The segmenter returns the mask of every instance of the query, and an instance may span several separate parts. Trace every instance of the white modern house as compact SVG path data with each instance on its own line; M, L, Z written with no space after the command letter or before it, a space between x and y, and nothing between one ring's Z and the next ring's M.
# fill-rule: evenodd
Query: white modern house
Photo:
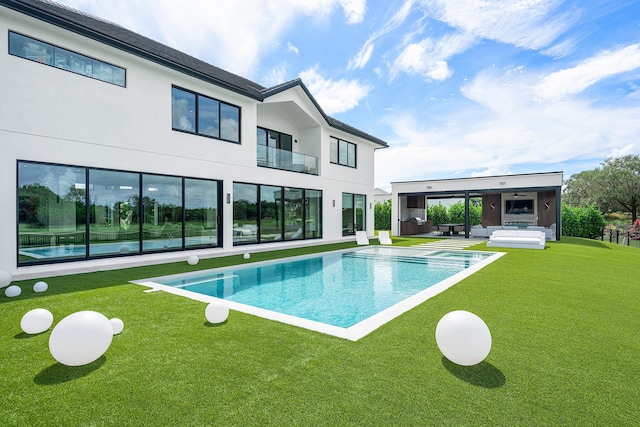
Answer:
M193 254L207 257L304 245L352 240L359 229L373 235L374 150L388 146L384 141L326 115L300 79L269 88L223 70L109 22L45 0L0 0L0 135L2 183L0 187L0 268L23 278L182 260Z

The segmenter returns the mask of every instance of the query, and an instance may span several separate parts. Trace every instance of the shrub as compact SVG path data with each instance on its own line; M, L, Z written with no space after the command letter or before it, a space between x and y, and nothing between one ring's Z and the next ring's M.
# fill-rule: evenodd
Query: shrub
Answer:
M437 205L429 205L427 211L427 219L431 220L433 225L436 225L450 222L448 213L447 208L440 203Z
M382 203L376 203L374 207L374 226L376 230L391 230L391 200L387 200Z
M562 204L562 233L566 236L582 237L594 239L601 235L601 230L605 225L604 218L594 205L583 207L571 207L564 203Z

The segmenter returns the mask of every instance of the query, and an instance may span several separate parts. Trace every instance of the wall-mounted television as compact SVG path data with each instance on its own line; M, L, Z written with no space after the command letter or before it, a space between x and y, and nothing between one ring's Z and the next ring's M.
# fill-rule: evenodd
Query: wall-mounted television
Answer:
M534 214L534 199L519 199L517 200L505 200L505 214L516 214L514 215L523 214Z

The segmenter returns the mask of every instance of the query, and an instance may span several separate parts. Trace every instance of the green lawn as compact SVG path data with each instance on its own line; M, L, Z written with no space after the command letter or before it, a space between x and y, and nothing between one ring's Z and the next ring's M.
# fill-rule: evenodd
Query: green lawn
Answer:
M0 295L0 424L4 426L95 426L272 425L276 426L349 425L564 425L637 425L640 415L640 268L639 249L584 239L565 238L560 242L549 242L545 251L516 249L459 284L388 323L356 343L232 311L226 323L214 326L204 320L205 304L162 292L144 293L145 288L126 281L176 272L247 262L240 256L202 261L196 267L181 263L47 279L51 289L42 295L31 292L33 281L21 282L23 294L13 300ZM41 307L51 310L56 322L78 310L94 310L124 320L125 328L101 359L83 367L66 367L55 362L48 350L49 331L32 337L21 332L19 321L28 310ZM493 346L487 359L475 367L461 367L448 362L438 350L434 336L437 321L447 312L460 309L474 312L486 322L492 332ZM310 252L317 249L299 249L253 254L252 261ZM425 240L393 238L396 244L411 245ZM324 250L348 247L352 243L319 247ZM484 242L472 249L485 249Z

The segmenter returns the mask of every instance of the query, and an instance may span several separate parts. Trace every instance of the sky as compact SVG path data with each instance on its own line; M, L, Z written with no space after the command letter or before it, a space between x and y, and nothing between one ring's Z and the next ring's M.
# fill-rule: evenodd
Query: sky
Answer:
M575 173L599 167L606 158L640 153L640 4L635 0L278 0L57 0L59 2L113 22L217 66L268 87L300 77L327 114L387 142L390 147L375 151L375 186L390 191L390 182L563 171L565 180Z

